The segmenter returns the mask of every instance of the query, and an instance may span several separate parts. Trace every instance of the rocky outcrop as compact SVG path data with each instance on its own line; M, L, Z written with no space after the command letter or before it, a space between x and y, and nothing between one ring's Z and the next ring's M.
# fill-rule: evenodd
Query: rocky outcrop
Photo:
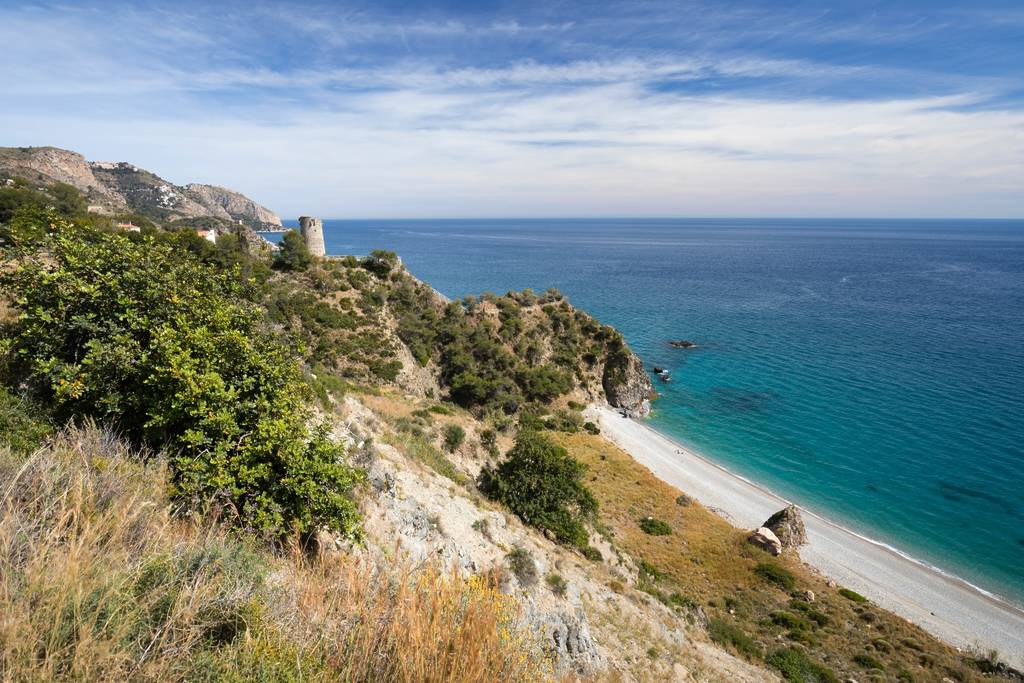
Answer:
M627 348L623 349L610 357L605 366L602 378L602 384L607 401L612 406L622 410L631 417L643 417L650 413L650 400L655 397L656 393L640 359Z
M747 542L759 547L775 556L779 556L782 552L782 543L772 530L765 527L761 527L756 530L748 537Z
M680 349L690 349L698 347L696 343L688 340L682 339L677 340L673 340L669 341L669 346Z
M7 178L20 177L41 186L60 182L72 185L86 198L93 212L103 214L134 212L159 222L187 219L210 219L228 225L241 225L252 228L279 227L282 223L277 215L239 193L216 186L197 184L182 187L163 179L155 174L126 162L90 162L77 152L51 147L0 147L0 181Z
M790 505L777 512L764 522L763 526L771 530L781 543L783 549L795 549L802 545L807 543L806 531L798 509L795 505Z
M202 184L189 184L185 188L191 196L211 211L223 211L232 219L257 228L271 227L276 228L282 225L280 217L265 207L237 192L217 186Z
M95 176L91 165L82 155L72 151L51 147L14 147L0 149L0 179L19 177L39 185L47 185L57 182L65 183L74 186L92 203L98 203L109 209L123 211L129 208L123 197L113 192Z

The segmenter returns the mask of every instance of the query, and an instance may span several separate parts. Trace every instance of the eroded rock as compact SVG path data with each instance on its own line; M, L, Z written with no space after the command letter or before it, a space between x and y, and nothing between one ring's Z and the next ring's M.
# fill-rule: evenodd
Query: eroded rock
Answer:
M760 527L751 534L748 538L748 542L769 552L773 555L777 556L781 554L783 547L781 541L772 530L766 527Z
M763 526L771 530L780 541L784 549L794 549L807 543L806 531L798 509L795 505L790 505L777 512L764 522Z

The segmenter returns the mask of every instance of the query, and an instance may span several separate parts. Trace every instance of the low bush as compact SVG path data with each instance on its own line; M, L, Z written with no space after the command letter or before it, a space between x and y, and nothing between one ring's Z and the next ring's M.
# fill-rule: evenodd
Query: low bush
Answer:
M530 552L521 546L517 546L507 554L506 558L513 572L522 587L530 587L536 584L538 577L538 572L536 564Z
M773 652L765 659L767 663L778 670L784 679L793 683L838 683L838 678L830 669L811 659L803 650L796 647L779 649Z
M871 670L884 670L885 668L884 664L877 659L865 653L854 655L852 661L863 668Z
M761 650L755 641L736 625L719 618L711 618L708 623L708 634L712 641L733 650L749 659L757 659L761 657Z
M770 615L772 622L777 625L794 630L809 630L812 624L807 620L785 611L777 611Z
M584 430L593 435L599 435L601 431L599 426L595 423L591 421L586 421L583 425Z
M558 574L552 573L547 576L546 579L547 584L554 594L560 597L564 597L566 594L568 585L564 578Z
M790 571L774 563L766 563L760 563L755 567L754 572L763 579L772 583L786 590L792 590L796 584L796 578Z
M651 517L647 517L639 520L639 525L642 531L648 535L663 536L672 534L672 529L669 524L661 520Z
M600 550L590 545L583 547L580 550L584 557L589 560L595 562L603 562L603 556Z
M450 452L454 452L464 443L466 434L464 429L460 426L455 424L447 424L443 430L445 448Z
M46 413L23 398L10 393L6 388L0 386L0 446L8 446L13 452L24 454L38 448L51 432L50 424L40 416Z
M837 591L840 595L856 603L867 603L868 599L862 595L850 589L845 588L841 588Z

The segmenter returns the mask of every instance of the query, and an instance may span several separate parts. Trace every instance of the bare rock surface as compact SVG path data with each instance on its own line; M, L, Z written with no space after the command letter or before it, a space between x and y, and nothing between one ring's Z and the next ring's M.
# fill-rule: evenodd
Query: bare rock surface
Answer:
M769 552L773 555L778 556L782 553L783 546L780 540L771 529L764 527L760 527L751 534L748 538L748 542Z
M218 186L202 184L189 184L185 188L191 196L211 211L224 211L232 220L240 220L246 224L258 227L280 227L282 224L279 216L265 207L260 205L240 193Z
M771 516L762 526L771 530L781 543L784 549L794 549L807 543L806 530L798 509L795 505L790 505Z

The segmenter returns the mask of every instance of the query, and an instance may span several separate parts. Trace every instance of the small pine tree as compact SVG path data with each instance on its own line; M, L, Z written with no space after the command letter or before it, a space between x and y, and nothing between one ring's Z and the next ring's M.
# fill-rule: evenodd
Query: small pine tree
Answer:
M582 481L586 467L571 457L566 450L539 433L525 429L518 436L515 444L495 470L486 469L481 473L480 486L486 495L505 504L526 523L553 533L559 541L583 547L589 539L583 522L597 511L597 501Z
M276 270L291 271L302 271L307 269L312 261L312 257L304 240L297 230L292 229L285 232L274 259L274 266Z

